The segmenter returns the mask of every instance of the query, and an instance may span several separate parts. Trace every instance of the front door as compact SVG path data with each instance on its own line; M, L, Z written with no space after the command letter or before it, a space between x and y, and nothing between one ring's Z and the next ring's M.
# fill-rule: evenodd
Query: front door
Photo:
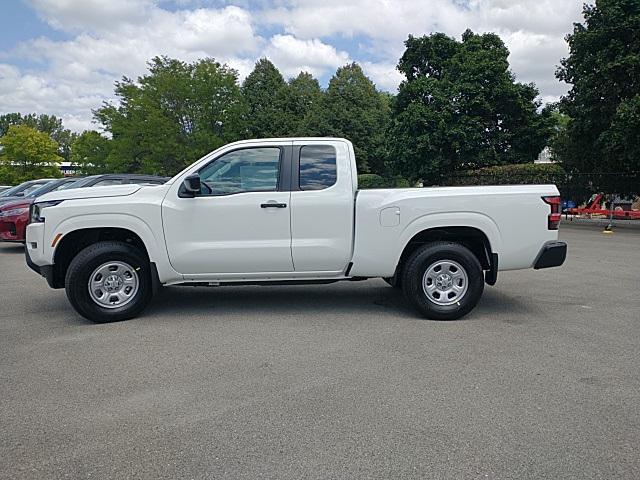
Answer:
M181 198L179 193L169 194L163 204L163 222L169 258L174 269L183 275L282 272L294 271L291 255L290 192L279 189L285 147L269 146L244 148L228 152L210 162L199 170L202 186L200 194L193 198Z

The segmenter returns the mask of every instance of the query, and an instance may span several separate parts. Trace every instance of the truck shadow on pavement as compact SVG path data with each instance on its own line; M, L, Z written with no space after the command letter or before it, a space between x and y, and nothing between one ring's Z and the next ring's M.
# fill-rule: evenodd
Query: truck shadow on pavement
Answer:
M17 254L24 255L24 245L20 243L4 242L0 244L0 254Z
M249 286L208 288L204 287L164 287L155 298L143 315L147 319L154 317L172 317L178 319L188 317L214 316L221 317L254 316L259 318L268 315L318 317L352 315L370 315L414 319L423 319L405 300L401 291L390 287L378 280L373 280L365 283L351 284L346 283L317 286ZM527 304L519 299L500 291L488 288L474 311L460 321L471 321L493 316L508 317L508 323L522 323L512 317L532 313Z

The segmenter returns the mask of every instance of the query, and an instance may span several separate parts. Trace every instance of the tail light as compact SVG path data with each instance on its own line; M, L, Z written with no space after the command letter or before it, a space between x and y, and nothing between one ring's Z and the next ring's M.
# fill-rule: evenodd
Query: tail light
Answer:
M561 196L545 196L541 199L550 206L551 212L548 216L548 230L558 230L561 219Z

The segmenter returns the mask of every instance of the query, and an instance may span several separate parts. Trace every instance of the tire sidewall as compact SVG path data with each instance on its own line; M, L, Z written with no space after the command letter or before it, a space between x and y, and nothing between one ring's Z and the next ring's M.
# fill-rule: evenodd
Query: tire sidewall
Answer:
M152 288L149 262L131 245L114 243L110 246L104 245L97 245L91 246L80 252L72 262L67 272L65 284L68 297L72 304L80 314L89 319L98 322L109 322L129 319L140 313L146 306L152 295ZM132 300L125 305L121 307L111 309L102 307L92 300L88 288L89 279L96 268L109 261L121 261L130 265L137 272L139 284L138 290Z
M403 289L408 300L424 315L429 318L441 320L452 320L460 318L470 312L475 306L483 293L484 283L481 266L476 257L464 246L457 244L435 244L423 248L415 253L408 262L402 280ZM428 268L434 263L441 260L451 260L457 262L466 271L468 282L467 291L461 300L451 305L439 305L430 300L423 290L423 277Z

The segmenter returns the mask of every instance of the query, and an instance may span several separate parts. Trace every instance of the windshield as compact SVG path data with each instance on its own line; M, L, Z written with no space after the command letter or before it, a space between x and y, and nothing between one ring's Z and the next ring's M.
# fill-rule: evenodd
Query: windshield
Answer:
M45 184L40 186L36 189L32 191L27 195L24 196L27 198L36 198L44 194L68 188L76 182L76 180L73 180L62 182L56 180Z
M0 193L0 197L7 197L12 196L26 188L26 183L23 183L8 189Z
M41 183L37 183L39 184L34 184L29 186L22 191L24 197L28 196L30 193L35 191L42 187L44 185Z

